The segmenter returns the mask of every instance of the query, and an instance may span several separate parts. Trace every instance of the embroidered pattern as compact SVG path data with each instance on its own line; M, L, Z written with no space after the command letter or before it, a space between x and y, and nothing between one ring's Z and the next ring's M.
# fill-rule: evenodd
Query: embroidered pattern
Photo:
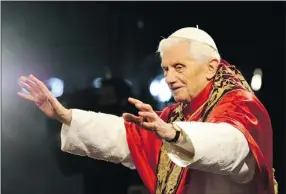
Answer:
M199 119L201 121L206 121L207 118L211 111L219 101L223 95L230 91L237 89L244 89L250 92L252 92L250 87L240 72L240 71L235 68L235 66L231 66L221 63L214 78L213 88L207 102L204 106ZM157 173L156 194L176 194L179 184L180 184L183 173L189 169L183 168L176 165L172 162L168 156L164 146L161 147L157 169ZM184 121L184 116L182 110L183 105L181 103L174 111L170 113L168 122L180 121Z

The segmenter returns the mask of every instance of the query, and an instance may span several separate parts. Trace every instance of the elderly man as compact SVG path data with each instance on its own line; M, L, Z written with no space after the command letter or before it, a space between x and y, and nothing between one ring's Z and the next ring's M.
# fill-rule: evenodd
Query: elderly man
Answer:
M243 77L237 69L221 59L215 43L207 33L199 29L189 27L178 30L160 42L158 50L162 60L162 67L166 81L177 103L167 107L161 112L155 112L151 106L131 97L129 101L139 110L138 115L124 113L122 117L101 113L64 108L51 94L42 82L32 75L20 78L20 85L31 93L29 94L18 93L23 98L34 102L48 117L56 119L63 123L61 131L62 150L74 154L122 164L132 169L136 168L144 183L151 193L178 194L182 193L199 194L274 194L272 163L272 130L269 116L263 105L254 95Z

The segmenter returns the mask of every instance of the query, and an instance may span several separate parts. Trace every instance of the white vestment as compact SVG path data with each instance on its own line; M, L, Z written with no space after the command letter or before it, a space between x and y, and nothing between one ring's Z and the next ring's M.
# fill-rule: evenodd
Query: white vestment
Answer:
M178 151L174 145L166 142L164 144L172 161L179 166L198 170L190 176L192 176L192 183L187 193L194 194L255 194L253 181L256 165L255 161L251 155L247 140L239 130L226 123L183 122L175 122L183 131L187 137L188 141L183 144L176 144L187 150L192 146L196 154L192 157ZM108 114L98 113L73 109L71 126L63 125L61 131L61 149L65 152L77 155L90 157L95 159L108 161L115 163L121 163L125 166L134 169L135 167L131 158L126 137L126 131L123 118ZM203 178L204 185L199 184Z

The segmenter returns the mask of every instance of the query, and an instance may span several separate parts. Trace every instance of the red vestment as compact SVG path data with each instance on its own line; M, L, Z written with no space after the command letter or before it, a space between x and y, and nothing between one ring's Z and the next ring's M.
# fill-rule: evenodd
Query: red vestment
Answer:
M214 105L206 106L206 102L211 101L211 94L214 93L214 88L219 87L216 78L220 76L227 80L230 77L223 77L225 72L230 73L229 69L230 65L226 62L222 61L223 68L217 73L222 75L217 75L211 83L195 98L187 105L182 105L182 112L186 121L197 121L217 123L222 122L229 123L241 131L245 136L249 144L250 149L257 163L257 167L254 179L257 194L274 194L272 162L273 155L272 146L272 131L271 122L267 112L263 105L247 87L243 86L245 84L239 72L235 69L227 76L237 76L230 80L236 80L232 84ZM154 133L143 129L139 126L133 123L125 122L127 134L127 140L133 161L140 176L146 186L152 194L156 193L157 175L160 152L162 144L162 140L157 137ZM187 187L192 187L192 179L188 179L194 170L185 168L180 175L180 179L178 179L178 184L175 189L174 193L184 193ZM166 122L169 122L170 115L182 104L178 103L167 107L160 113L160 117ZM204 114L208 116L203 117ZM197 177L191 177L194 179Z

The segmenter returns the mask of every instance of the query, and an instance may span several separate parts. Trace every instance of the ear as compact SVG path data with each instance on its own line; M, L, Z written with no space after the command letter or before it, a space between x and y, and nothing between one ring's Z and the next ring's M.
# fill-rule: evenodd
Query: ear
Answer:
M208 63L207 68L207 79L209 80L213 78L217 71L219 65L219 61L217 59L213 59Z

